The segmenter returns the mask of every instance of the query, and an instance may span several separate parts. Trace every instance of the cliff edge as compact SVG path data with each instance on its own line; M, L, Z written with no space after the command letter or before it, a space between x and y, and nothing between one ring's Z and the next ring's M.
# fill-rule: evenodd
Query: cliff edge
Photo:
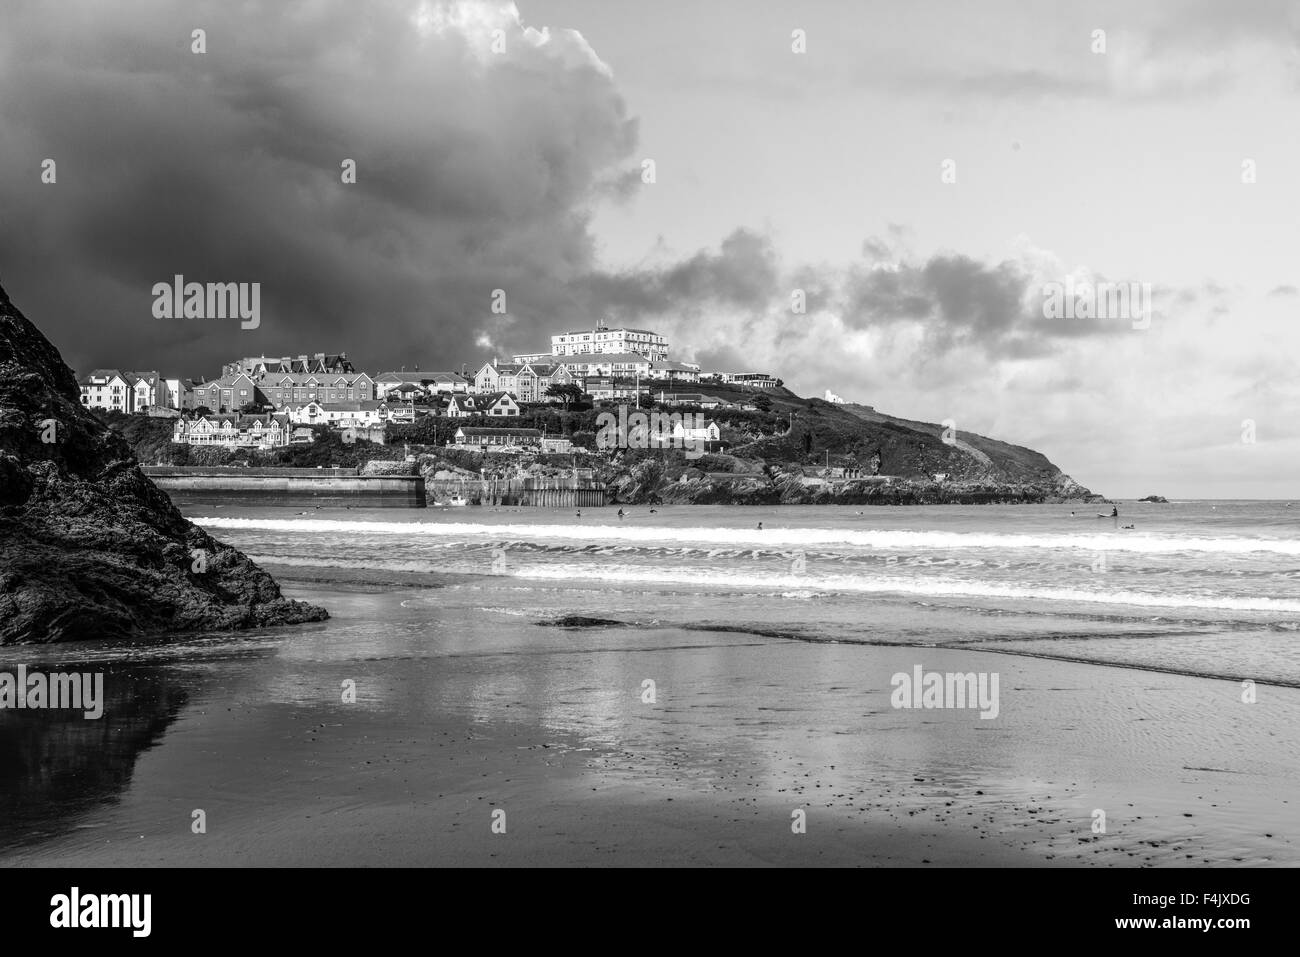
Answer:
M0 286L0 645L167 635L204 630L238 629L324 620L326 610L284 598L274 580L239 551L217 541L182 517L169 498L144 476L127 442L81 406L77 380L54 347L13 304Z

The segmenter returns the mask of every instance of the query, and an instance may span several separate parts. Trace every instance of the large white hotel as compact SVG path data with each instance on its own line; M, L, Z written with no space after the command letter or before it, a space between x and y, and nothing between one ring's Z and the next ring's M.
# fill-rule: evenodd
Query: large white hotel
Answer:
M593 329L571 331L551 336L552 348L549 353L522 354L513 356L514 362L519 363L595 355L632 354L641 356L653 362L666 362L669 354L668 340L663 336L646 330L626 328L609 328L602 321Z

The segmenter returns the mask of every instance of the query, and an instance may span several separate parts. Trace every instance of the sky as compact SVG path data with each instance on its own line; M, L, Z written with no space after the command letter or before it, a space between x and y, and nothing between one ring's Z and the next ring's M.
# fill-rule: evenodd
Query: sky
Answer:
M669 337L673 357L728 371L770 371L801 395L833 393L895 415L937 422L1037 449L1081 483L1109 496L1300 498L1300 388L1292 365L1300 351L1300 4L1269 0L1122 2L663 0L652 4L602 0L134 2L6 0L0 43L0 283L78 371L111 366L209 378L238 356L346 351L364 370L456 368L548 348L550 334L605 321L651 328ZM155 318L152 287L178 274L197 282L260 282L262 322ZM1125 284L1148 308L1066 318L1044 307L1055 291L1072 300L1093 283Z

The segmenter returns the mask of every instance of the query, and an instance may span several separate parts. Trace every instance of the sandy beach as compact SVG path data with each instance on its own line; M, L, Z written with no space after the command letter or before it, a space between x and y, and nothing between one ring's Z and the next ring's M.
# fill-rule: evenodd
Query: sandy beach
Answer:
M1300 757L1291 729L1300 717L1300 691L1261 685L1257 703L1243 704L1235 682L974 650L804 642L743 633L644 627L544 628L507 607L487 614L477 589L321 585L288 580L289 595L329 606L331 622L254 637L130 651L108 666L110 688L153 691L153 712L127 724L111 711L104 722L28 726L25 759L51 746L51 728L100 743L78 760L95 765L96 794L55 774L19 782L29 818L0 831L3 865L669 865L1295 865L1298 852ZM1001 679L1000 718L983 722L975 711L893 709L888 678L919 663L936 670L997 672ZM206 833L191 832L195 809L205 812ZM805 813L806 833L792 832L793 811ZM655 703L642 701L646 679L655 681ZM505 811L505 833L492 832L496 810ZM346 681L355 681L355 703L341 700ZM1098 809L1105 811L1105 833L1092 829Z

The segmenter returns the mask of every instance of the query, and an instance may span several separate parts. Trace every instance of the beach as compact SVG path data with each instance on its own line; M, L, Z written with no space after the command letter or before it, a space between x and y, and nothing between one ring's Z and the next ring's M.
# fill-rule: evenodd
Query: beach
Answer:
M286 594L330 609L327 623L112 648L89 644L0 650L0 668L103 669L108 699L101 722L37 712L0 712L0 743L5 749L0 865L390 865L1085 866L1294 865L1300 861L1300 742L1290 531L1262 507L1241 505L1239 517L1182 525L1178 509L1138 522L1143 540L1088 526L1086 535L1114 535L1106 573L1063 575L1053 569L1092 567L1087 547L1050 541L1042 528L1068 527L1068 508L867 510L635 510L620 531L609 508L578 518L543 510L415 512L400 519L333 510L292 517L272 509L190 515L275 574ZM997 675L996 715L970 707L897 707L897 676L916 673ZM585 538L549 530L582 521L603 531Z

